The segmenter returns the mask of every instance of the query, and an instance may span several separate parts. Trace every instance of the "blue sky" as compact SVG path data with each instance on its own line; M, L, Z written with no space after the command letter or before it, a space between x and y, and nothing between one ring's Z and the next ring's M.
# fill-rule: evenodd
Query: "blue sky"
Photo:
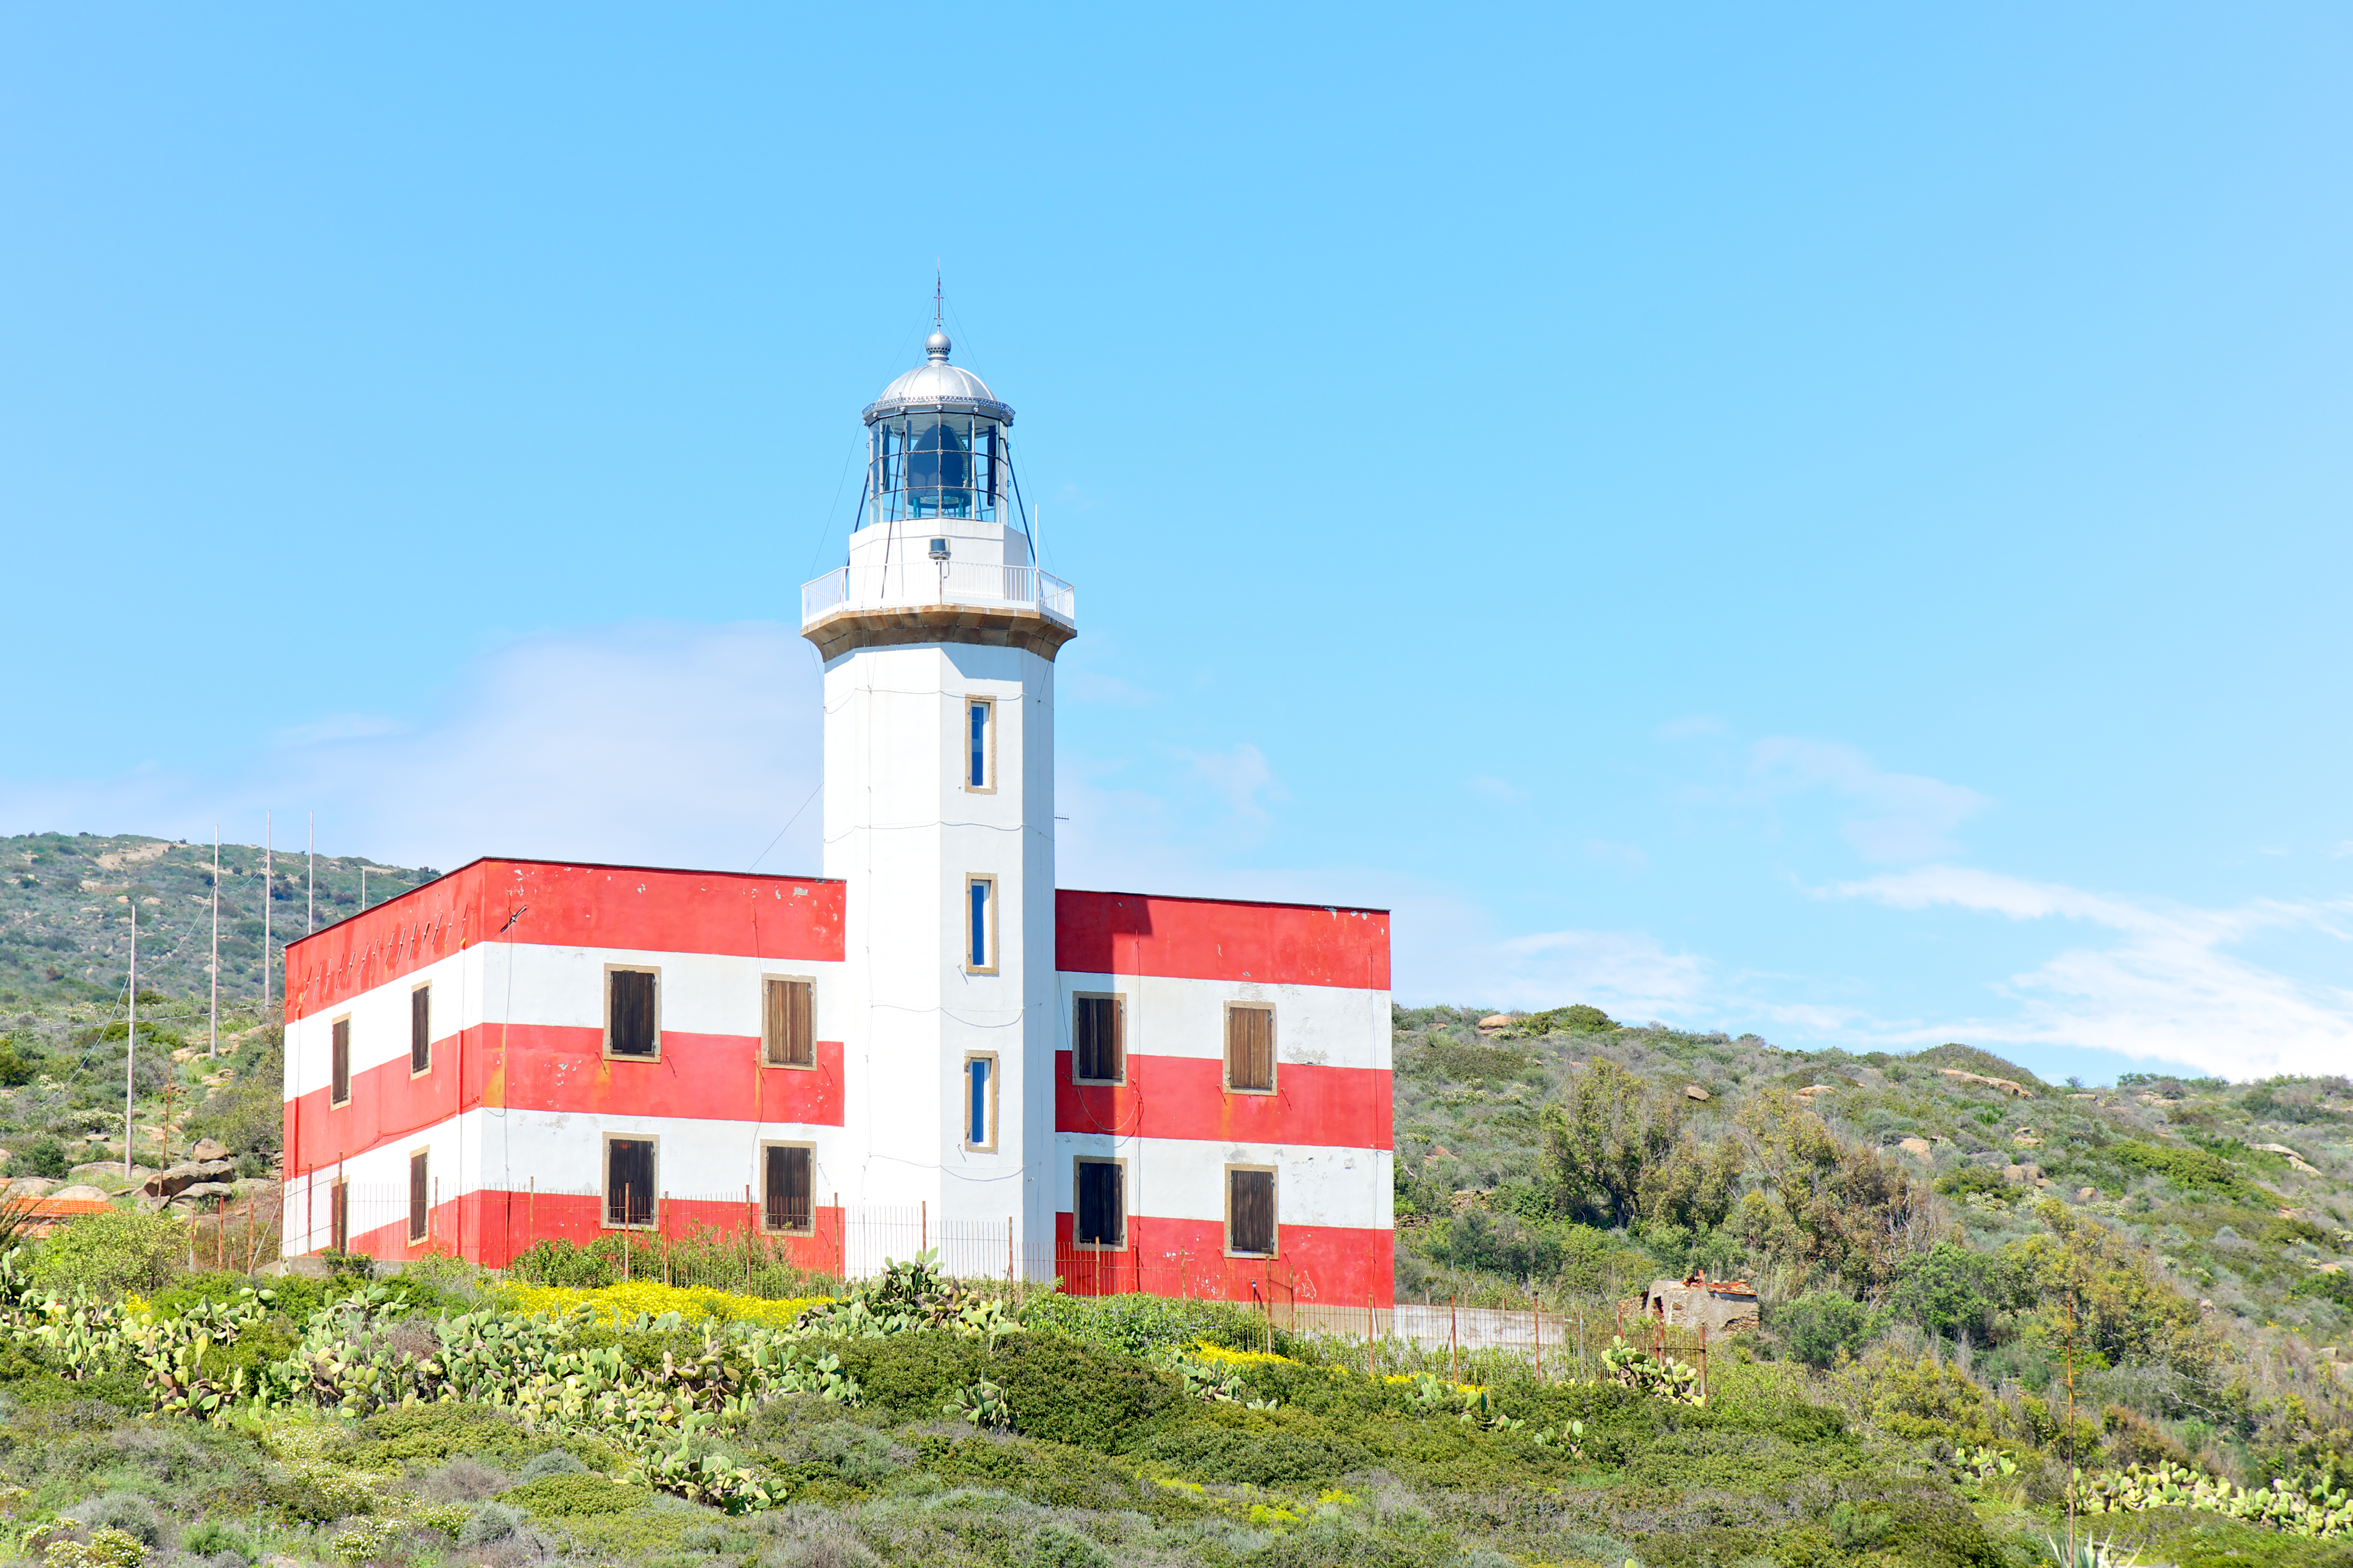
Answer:
M1078 584L1082 631L1060 668L1064 883L1393 905L1400 999L1528 1006L1589 999L1621 1016L1863 1049L1967 1039L2055 1075L2167 1064L2237 1076L2353 1064L2353 753L2345 725L2351 17L2340 7L1560 8L809 11L568 7L0 11L0 567L12 648L0 827L258 837L265 807L332 850L448 866L486 851L741 867L816 868L814 658L791 631L798 584L839 562L861 405L918 355L937 260L958 355L1013 405L1047 564Z

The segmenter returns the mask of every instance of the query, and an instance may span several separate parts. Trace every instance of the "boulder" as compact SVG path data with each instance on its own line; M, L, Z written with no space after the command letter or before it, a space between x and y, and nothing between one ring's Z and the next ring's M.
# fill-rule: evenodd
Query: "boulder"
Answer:
M1909 1137L1900 1141L1896 1146L1904 1152L1924 1161L1930 1159L1932 1154L1932 1146L1927 1139L1917 1137Z
M1711 1098L1710 1092L1699 1086L1687 1084L1683 1090L1686 1099L1696 1101L1708 1101Z
M5 1195L10 1197L37 1197L49 1195L59 1184L54 1179L39 1177L25 1177L9 1182Z
M2090 1186L2084 1186L2077 1189L2076 1197L2079 1202L2091 1202L2096 1195L2096 1189Z
M86 1184L77 1184L58 1188L47 1195L64 1200L87 1201L108 1201L111 1195L102 1188Z
M2015 1164L2010 1164L2003 1167L2000 1173L2005 1182L2011 1184L2024 1184L2027 1180L2027 1175L2024 1167Z
M181 1189L165 1202L167 1206L201 1207L213 1199L234 1199L237 1194L237 1187L227 1183L206 1181L193 1184Z
M148 1197L168 1199L198 1184L220 1184L235 1178L235 1163L227 1160L216 1159L184 1163L152 1175L140 1189Z
M1507 1028L1517 1021L1514 1016L1498 1014L1480 1018L1476 1026L1482 1032L1492 1033Z
M198 1142L190 1152L190 1160L200 1162L220 1161L230 1158L230 1152L227 1146L209 1137Z

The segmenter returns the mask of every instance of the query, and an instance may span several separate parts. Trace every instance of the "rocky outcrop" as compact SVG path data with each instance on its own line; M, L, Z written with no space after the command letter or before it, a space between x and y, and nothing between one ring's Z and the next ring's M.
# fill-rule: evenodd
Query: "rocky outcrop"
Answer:
M2032 1091L2015 1080L1989 1077L1956 1068L1946 1068L1936 1069L1943 1076L1966 1083L1996 1089L2021 1099L2035 1098Z
M235 1179L235 1163L225 1159L193 1161L174 1165L150 1177L140 1190L149 1198L170 1199L200 1184L226 1184Z

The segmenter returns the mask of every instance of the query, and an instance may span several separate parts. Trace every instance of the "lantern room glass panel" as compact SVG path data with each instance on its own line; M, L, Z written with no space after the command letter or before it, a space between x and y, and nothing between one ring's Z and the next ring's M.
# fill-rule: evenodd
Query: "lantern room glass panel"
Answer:
M997 421L972 414L913 412L876 420L871 441L870 482L878 516L886 521L946 519L997 521L1011 487L1003 426Z

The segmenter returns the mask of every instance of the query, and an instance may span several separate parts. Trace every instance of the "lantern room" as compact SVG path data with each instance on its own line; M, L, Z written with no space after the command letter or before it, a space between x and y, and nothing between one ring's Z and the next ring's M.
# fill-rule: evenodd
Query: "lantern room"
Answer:
M936 330L926 342L927 362L900 375L862 415L870 435L868 500L877 521L960 520L997 522L1014 511L1013 481L1006 436L1014 410L996 399L981 378L950 363L951 340Z

